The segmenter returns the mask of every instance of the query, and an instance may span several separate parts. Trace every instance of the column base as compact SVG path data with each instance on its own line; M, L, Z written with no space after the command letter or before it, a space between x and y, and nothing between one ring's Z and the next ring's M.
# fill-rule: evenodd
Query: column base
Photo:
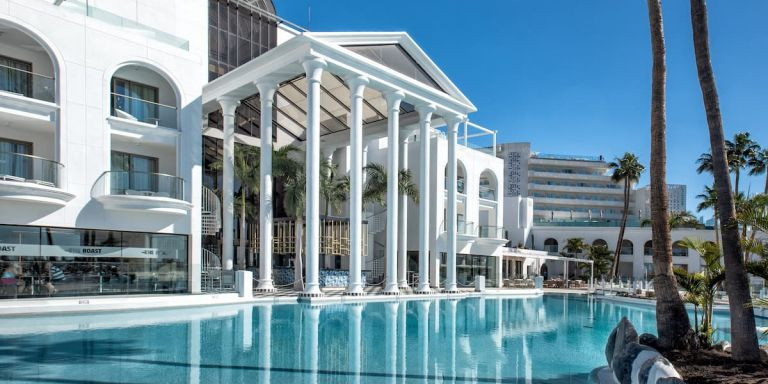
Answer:
M297 295L301 298L312 298L323 297L324 295L324 293L320 292L302 292Z
M361 284L359 283L354 283L349 285L347 289L344 293L345 296L363 296L366 294L363 289Z
M305 286L305 290L299 294L299 297L320 297L325 296L317 283L310 285L309 284Z
M428 287L424 288L425 287L421 287L414 292L417 294L431 294L433 293L432 289Z
M257 292L275 292L276 290L271 279L266 279L264 280L259 280L258 283L258 287L254 290Z
M398 288L402 290L403 289L408 289L409 287L409 286L406 281L400 281L402 282L398 282Z
M398 290L396 291L382 291L381 294L384 295L389 296L393 296L400 295L400 291Z
M462 292L457 289L445 289L441 292L443 293L448 294L458 294Z
M389 283L384 289L381 294L388 295L396 295L400 293L398 285L395 283Z
M345 296L353 296L358 297L367 295L366 294L366 292L362 291L346 291L342 294Z

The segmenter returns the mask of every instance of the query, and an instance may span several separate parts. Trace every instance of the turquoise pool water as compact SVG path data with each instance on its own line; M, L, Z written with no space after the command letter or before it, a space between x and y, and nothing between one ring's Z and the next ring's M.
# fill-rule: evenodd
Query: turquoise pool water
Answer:
M0 382L31 383L368 383L499 382L507 383L568 382L583 383L592 368L604 364L604 343L611 329L622 316L628 316L641 332L655 332L654 308L564 295L547 295L532 298L404 301L396 303L375 303L352 305L311 305L236 306L53 317L0 319ZM720 338L727 334L727 317L718 314L715 319ZM760 326L768 326L768 321L758 319Z

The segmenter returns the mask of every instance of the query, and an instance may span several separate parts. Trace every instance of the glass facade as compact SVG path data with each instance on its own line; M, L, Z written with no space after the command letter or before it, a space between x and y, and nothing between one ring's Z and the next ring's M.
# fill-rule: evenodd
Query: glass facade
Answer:
M66 228L0 225L0 297L5 298L110 295L121 294L160 294L188 292L188 256L186 235L131 232Z

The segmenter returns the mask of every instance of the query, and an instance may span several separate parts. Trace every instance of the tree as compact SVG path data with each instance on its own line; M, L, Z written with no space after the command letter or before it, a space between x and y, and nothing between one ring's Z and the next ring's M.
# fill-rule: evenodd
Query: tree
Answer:
M759 361L760 357L759 348L755 331L755 321L753 307L746 305L752 303L740 244L733 197L730 187L730 181L719 101L710 56L708 37L708 28L706 2L702 0L691 0L691 19L693 34L693 40L698 76L707 118L710 140L713 172L718 199L718 210L721 220L722 245L726 274L726 290L728 294L731 319L732 358L737 361Z
M674 212L670 214L669 222L669 226L671 229L684 228L699 228L701 225L696 217L690 212L686 211L680 212ZM645 227L652 224L652 219L644 219L641 223L641 227Z
M246 234L247 236L246 223L248 220L258 216L258 205L246 200L258 194L260 186L260 148L244 144L240 144L236 143L234 154L234 174L240 185L240 190L236 197L235 210L238 214L240 228L239 241L239 245L237 255L237 264L239 268L245 269ZM223 169L223 161L219 160L211 164L210 168L214 170L219 170Z
M341 204L349 199L350 181L348 175L338 176L338 166L326 159L323 162L321 169L320 192L325 201L325 217L332 213L331 209L337 213L341 211Z
M762 148L754 152L748 161L748 165L750 169L749 175L756 176L762 174L766 174L765 180L764 193L768 195L768 148Z
M705 186L704 193L697 195L696 198L702 200L697 206L697 212L700 212L706 209L713 209L713 215L715 238L715 243L720 247L719 230L719 215L717 209L717 195L715 187Z
M377 203L382 206L386 206L387 171L383 164L376 163L370 163L363 168L367 176L363 192L363 204ZM398 176L398 189L400 195L406 195L413 203L418 203L418 188L414 182L410 170L406 169L400 169Z
M685 247L695 250L700 256L704 262L704 267L701 271L694 273L690 273L681 267L674 270L679 285L686 291L689 296L689 300L696 306L701 306L703 314L700 329L705 341L710 345L712 341L712 334L714 330L712 324L713 308L716 292L725 279L725 273L720 262L721 253L717 245L697 239L686 238L681 241ZM697 334L700 328L697 325Z
M615 259L613 267L611 277L618 275L618 268L622 244L629 212L629 205L631 188L632 184L638 181L640 176L644 170L644 166L640 164L638 158L633 154L627 152L620 158L616 158L614 162L609 163L609 167L613 170L611 177L614 182L623 182L624 186L624 206L622 214L622 219L615 254Z
M611 251L605 245L596 245L588 247L587 259L593 261L593 265L595 273L600 276L607 275L610 269L613 259ZM583 263L578 265L581 268L585 268L590 265L587 263Z
M273 172L282 179L283 189L283 197L282 202L284 210L288 216L294 218L294 247L295 251L294 264L294 289L298 291L303 291L304 287L303 280L303 263L302 259L303 249L303 223L305 212L305 206L306 176L303 163L289 156L290 153L298 150L294 148L284 150L280 154L278 161L273 161L273 166L277 165L278 172Z
M666 182L666 74L665 49L662 13L660 0L648 0L649 21L652 53L652 87L650 128L651 134L651 173L650 177L653 256L654 274L654 289L657 295L656 318L660 346L664 348L672 348L684 341L691 329L687 312L677 290L676 280L673 271L671 238L669 224L668 194Z
M583 238L568 238L564 249L568 256L569 257L575 257L579 254L589 250L589 244L585 242Z
M729 165L735 176L734 181L734 194L738 196L740 183L740 171L748 165L749 160L753 158L760 149L759 145L750 137L750 133L746 132L741 132L736 134L735 133L733 140L726 140L725 142L727 158Z

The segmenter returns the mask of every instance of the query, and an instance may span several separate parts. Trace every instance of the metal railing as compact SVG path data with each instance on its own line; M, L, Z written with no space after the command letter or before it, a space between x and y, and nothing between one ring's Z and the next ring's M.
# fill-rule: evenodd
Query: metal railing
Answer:
M221 210L221 203L219 198L214 191L206 187L202 187L201 223L202 221L201 230L202 235L216 235L220 230L222 225Z
M563 160L588 161L605 161L604 156L598 156L576 155L557 154L539 153L535 153L530 157L542 159Z
M504 237L504 228L497 226L488 226L480 225L478 228L478 237L482 238L503 239Z
M97 194L106 195L122 195L156 197L162 197L180 200L184 200L184 181L181 177L157 173L129 171L107 171L102 174L96 182L94 190Z
M172 128L177 128L177 108L174 106L167 105L122 94L112 93L112 108L111 115L117 117L130 120Z
M49 102L55 102L55 79L52 77L0 64L0 91L9 92L27 97Z
M496 200L496 193L495 189L487 186L481 186L483 185L479 186L479 197L483 199L492 200Z
M5 180L34 183L54 187L60 187L60 175L63 165L55 161L31 155L8 152L0 152L0 180Z
M475 233L475 224L474 222L470 222L458 221L457 224L457 234L462 235L473 236L477 235Z

